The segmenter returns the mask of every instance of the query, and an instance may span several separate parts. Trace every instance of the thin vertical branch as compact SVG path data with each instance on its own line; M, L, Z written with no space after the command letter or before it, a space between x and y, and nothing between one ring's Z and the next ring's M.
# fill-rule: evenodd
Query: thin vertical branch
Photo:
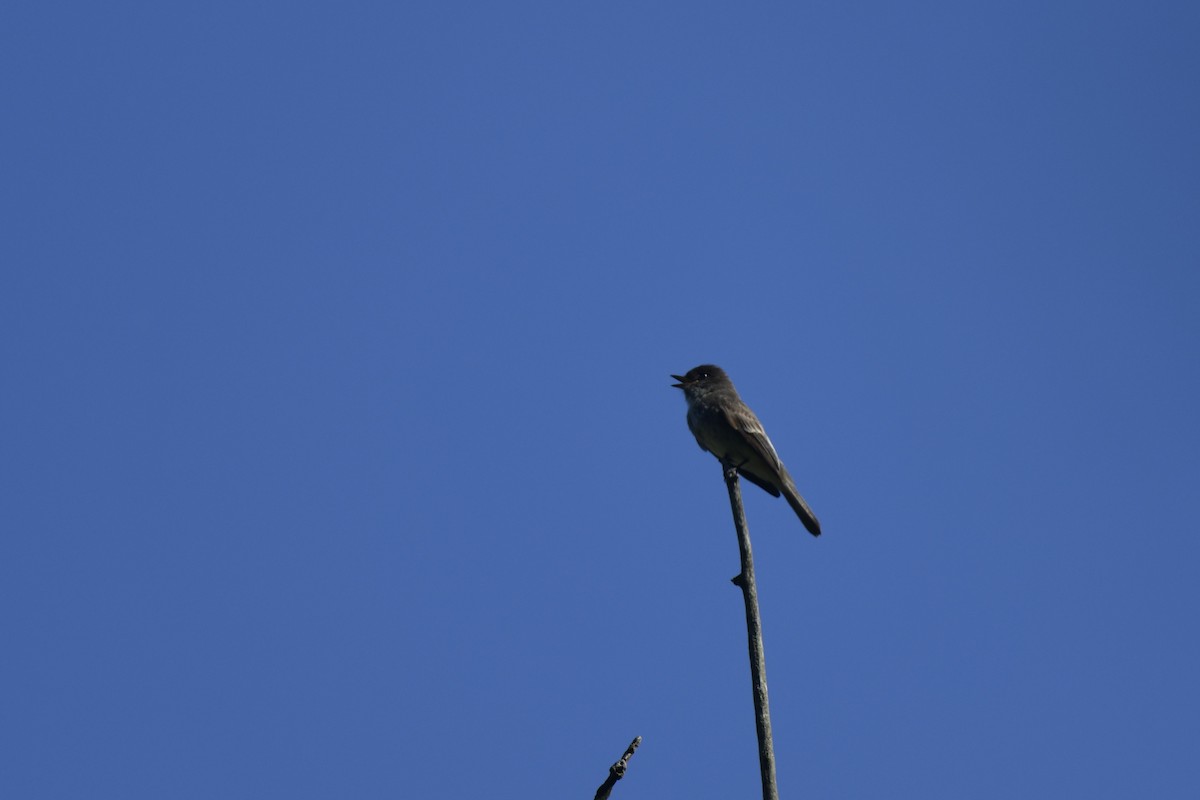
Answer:
M762 632L750 541L738 479L736 467L724 464L724 474L738 538L742 572L731 581L742 589L744 600L748 633L748 642L763 794L764 800L778 800L778 794L770 719Z
M594 800L607 800L615 783L624 776L629 760L642 741L642 737L636 736L632 741L621 758L609 768L609 775L597 790Z

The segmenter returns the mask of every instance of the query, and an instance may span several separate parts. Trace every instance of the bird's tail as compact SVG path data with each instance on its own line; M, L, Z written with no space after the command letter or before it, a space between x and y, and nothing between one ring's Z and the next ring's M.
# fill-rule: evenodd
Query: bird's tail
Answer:
M820 524L815 515L791 481L790 477L783 482L782 493L805 527L814 537L821 536Z

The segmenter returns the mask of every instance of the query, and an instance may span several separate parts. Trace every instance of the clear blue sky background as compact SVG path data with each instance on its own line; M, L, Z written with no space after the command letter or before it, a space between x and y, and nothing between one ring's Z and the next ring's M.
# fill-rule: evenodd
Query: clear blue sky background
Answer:
M781 790L790 798L1200 797L1200 545L1195 514L1200 475L1200 6L1193 2L1003 2L981 3L15 3L0 12L3 405L0 564L0 790L6 798L256 798L589 797L632 736L646 739L615 799L756 797L759 788L735 541L718 463L695 447L668 375L708 361L723 365L760 416L827 532L812 540L782 501L745 487L758 567Z

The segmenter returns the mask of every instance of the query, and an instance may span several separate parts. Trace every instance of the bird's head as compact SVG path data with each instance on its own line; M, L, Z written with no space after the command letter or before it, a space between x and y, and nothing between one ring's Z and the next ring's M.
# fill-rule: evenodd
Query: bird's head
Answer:
M703 395L712 390L725 386L732 386L731 382L722 368L709 364L695 367L683 375L671 375L678 383L672 384L673 388L680 388L688 398Z

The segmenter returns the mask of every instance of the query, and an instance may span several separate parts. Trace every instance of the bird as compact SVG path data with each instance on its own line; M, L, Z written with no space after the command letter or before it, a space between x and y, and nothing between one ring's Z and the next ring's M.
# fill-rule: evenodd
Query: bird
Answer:
M671 375L677 382L671 386L682 390L687 403L687 424L701 449L712 454L725 465L736 467L738 474L775 497L783 495L808 531L815 537L821 534L819 521L798 490L756 415L742 400L726 372L716 365L706 364L691 369L684 375Z

